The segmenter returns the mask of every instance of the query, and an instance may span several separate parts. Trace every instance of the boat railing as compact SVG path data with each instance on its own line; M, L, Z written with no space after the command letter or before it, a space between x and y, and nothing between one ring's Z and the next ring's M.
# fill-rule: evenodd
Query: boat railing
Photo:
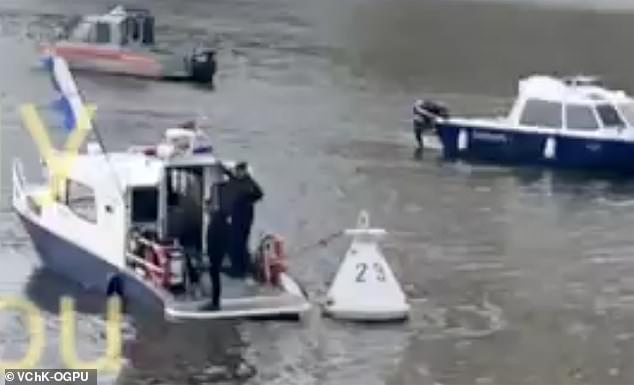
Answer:
M164 269L157 265L141 257L130 252L126 252L126 256L128 261L128 263L139 264L156 273L161 273L165 270Z
M13 159L12 170L13 194L14 198L19 198L23 196L24 192L25 181L22 163L19 159Z
M598 76L582 75L578 75L572 76L563 77L562 80L566 85L571 86L601 86L601 80Z
M25 194L25 181L22 163L17 159L13 160L12 170L13 198L14 202L20 200L24 199L27 206L29 210L36 215L41 215L42 209L41 204L36 201L32 196Z
M152 12L147 8L135 7L126 7L125 10L127 14L134 15L151 16Z

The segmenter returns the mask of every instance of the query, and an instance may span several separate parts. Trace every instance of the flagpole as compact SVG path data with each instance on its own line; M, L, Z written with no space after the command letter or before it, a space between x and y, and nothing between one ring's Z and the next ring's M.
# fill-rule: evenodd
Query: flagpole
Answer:
M122 203L125 208L125 200L123 188L114 168L111 163L107 150L102 137L96 125L91 120L91 115L84 103L83 95L78 88L70 70L66 62L63 58L51 55L51 69L53 85L62 95L68 102L72 114L75 127L69 129L87 129L94 132L95 136L103 154L119 194Z

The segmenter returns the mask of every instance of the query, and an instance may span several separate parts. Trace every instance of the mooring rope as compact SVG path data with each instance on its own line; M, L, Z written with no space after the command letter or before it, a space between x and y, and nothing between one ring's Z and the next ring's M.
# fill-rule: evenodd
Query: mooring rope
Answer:
M315 242L312 242L304 246L293 251L293 255L305 252L311 249L316 248L323 247L327 246L330 242L344 234L344 230L339 230L329 234L319 239Z

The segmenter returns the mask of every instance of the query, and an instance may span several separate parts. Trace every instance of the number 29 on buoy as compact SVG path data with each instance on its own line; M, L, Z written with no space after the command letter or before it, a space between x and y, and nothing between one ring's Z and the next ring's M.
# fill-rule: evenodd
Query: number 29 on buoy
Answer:
M360 262L356 264L356 269L357 273L355 281L361 283L367 282L368 268L369 264L366 262ZM386 277L385 270L381 264L377 262L371 263L372 271L368 274L374 274L376 281L381 282L386 282Z

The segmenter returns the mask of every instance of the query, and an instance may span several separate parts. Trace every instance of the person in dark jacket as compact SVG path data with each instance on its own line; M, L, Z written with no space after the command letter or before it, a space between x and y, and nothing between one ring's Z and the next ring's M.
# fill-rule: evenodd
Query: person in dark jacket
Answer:
M418 149L422 150L423 147L422 136L426 121L426 115L423 108L423 100L417 100L413 108L413 127L414 135L418 145Z
M251 270L251 258L249 250L249 239L254 217L254 205L263 198L263 193L261 188L257 182L248 174L248 167L246 162L240 162L236 166L232 174L229 170L225 170L229 177L228 188L232 195L231 200L230 216L231 220L230 250L229 252L232 266L230 274L236 277L245 278Z
M230 233L230 229L228 221L227 213L220 204L210 212L210 221L207 233L207 238L208 254L210 265L210 275L212 286L212 297L211 310L220 310L221 285L222 286L220 275L222 264L229 247ZM224 186L220 185L217 198L222 202Z
M422 151L423 146L423 142L422 138L425 130L431 131L435 130L436 119L440 118L447 119L449 115L447 108L443 105L437 102L425 101L419 99L415 103L413 109L413 125L415 138L418 145L418 149Z

